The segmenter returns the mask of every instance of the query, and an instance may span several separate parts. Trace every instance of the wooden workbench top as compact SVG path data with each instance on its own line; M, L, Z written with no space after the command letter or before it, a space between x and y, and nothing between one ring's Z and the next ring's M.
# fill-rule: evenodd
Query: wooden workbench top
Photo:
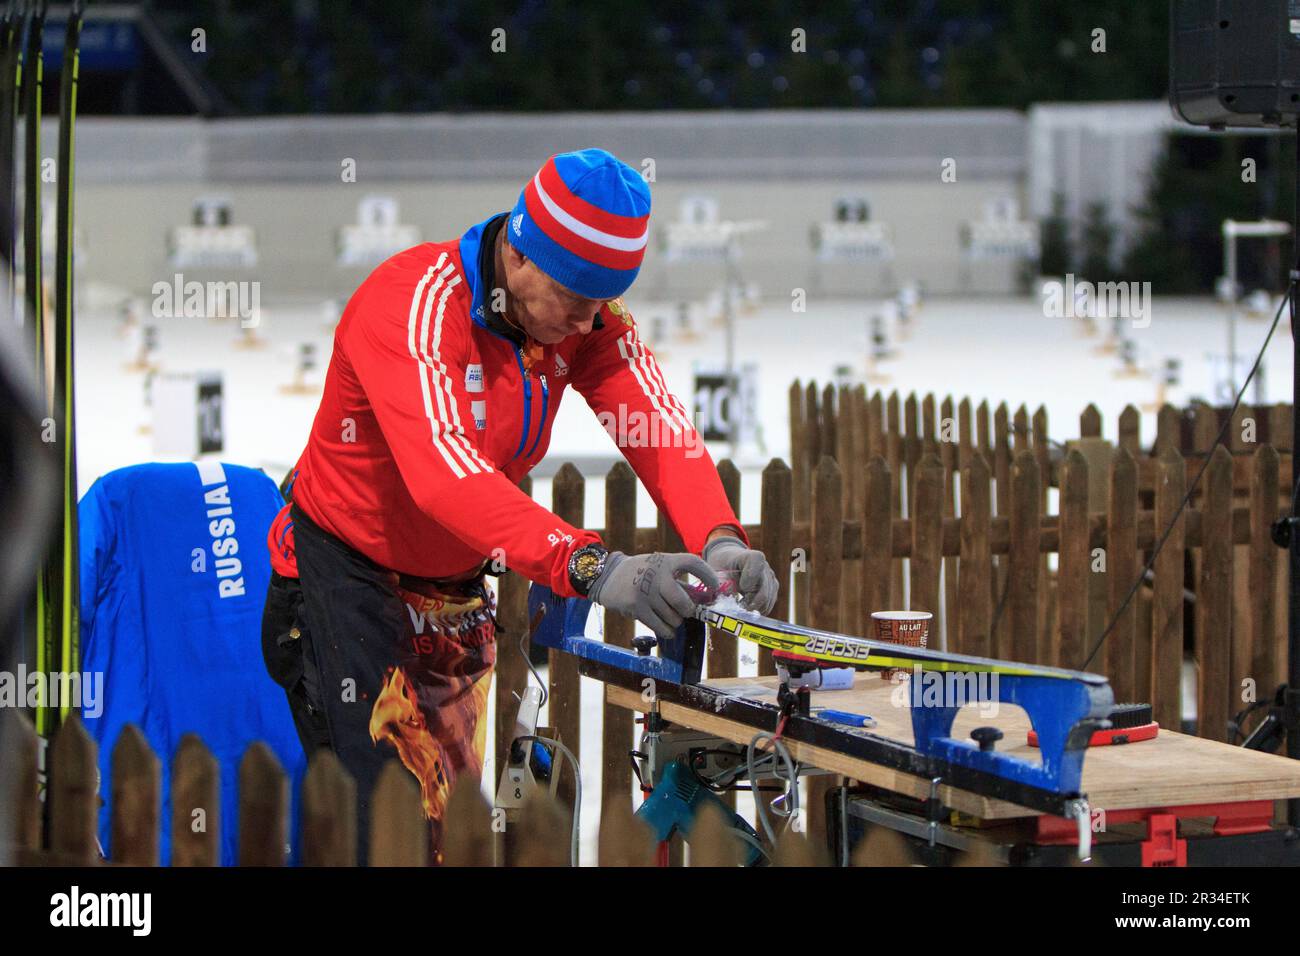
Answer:
M1092 807L1112 810L1300 797L1300 762L1162 729L1154 740L1090 749L1084 760L1083 788ZM878 725L865 732L913 744L909 708L897 705L898 688L874 673L858 674L853 689L812 692L812 708L825 707L874 717ZM786 740L796 760L919 799L928 796L928 780L799 741ZM1005 733L997 749L1036 762L1038 751L1027 744L1028 717L1020 708L1001 704L996 715L981 712L978 705L970 705L957 714L952 736L965 740L976 726L995 726ZM756 729L708 711L662 700L661 713L669 721L741 744L748 743ZM1031 816L1035 812L1016 805L947 787L941 789L941 797L949 807L987 820ZM777 677L722 678L703 682L708 688L723 689L734 696L775 706ZM606 684L608 701L636 711L646 707L639 693Z

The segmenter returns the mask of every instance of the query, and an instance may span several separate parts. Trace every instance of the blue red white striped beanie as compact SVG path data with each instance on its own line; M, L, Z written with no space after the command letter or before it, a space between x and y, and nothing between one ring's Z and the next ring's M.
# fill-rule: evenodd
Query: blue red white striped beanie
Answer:
M602 300L619 297L631 286L639 271L647 243L651 200L649 188L640 174L605 150L590 148L551 156L523 190L510 216L508 237L512 245L557 283L583 298Z

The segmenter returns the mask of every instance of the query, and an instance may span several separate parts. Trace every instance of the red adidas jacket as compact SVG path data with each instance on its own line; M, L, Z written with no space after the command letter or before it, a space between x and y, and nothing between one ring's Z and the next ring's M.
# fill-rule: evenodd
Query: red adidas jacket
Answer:
M739 523L726 498L713 463L681 403L668 390L655 358L640 340L632 318L617 301L602 308L596 329L546 347L529 368L523 349L500 331L499 318L486 312L480 271L488 271L489 242L501 217L493 217L452 242L421 244L383 262L351 297L338 326L322 399L292 487L292 499L315 522L383 567L422 577L445 577L472 569L485 559L500 557L507 567L568 597L574 594L566 569L572 550L600 539L595 533L571 526L519 490L516 483L545 455L556 410L570 385L613 424L641 421L658 442L618 441L620 450L691 551L698 553L715 526ZM283 521L269 541L278 565L283 564Z

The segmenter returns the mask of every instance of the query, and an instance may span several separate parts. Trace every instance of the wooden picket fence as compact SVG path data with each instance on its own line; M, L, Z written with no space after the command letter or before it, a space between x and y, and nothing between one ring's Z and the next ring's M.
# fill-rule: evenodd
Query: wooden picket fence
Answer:
M1289 510L1291 406L1240 407L1219 445L1215 443L1227 409L1162 407L1152 447L1143 449L1138 411L1130 406L1121 413L1114 441L1104 440L1101 416L1093 405L1080 414L1077 438L1061 443L1050 440L1046 409L973 406L969 399L867 394L866 389L794 384L790 393L796 507L830 496L844 516L846 572L861 585L841 589L840 629L865 634L872 609L912 607L936 613L949 650L1081 668L1113 618L1115 627L1088 666L1109 676L1118 699L1152 701L1158 722L1177 729L1182 724L1181 675L1185 647L1197 668L1196 733L1227 740L1229 718L1250 700L1270 698L1286 669L1286 554L1271 541L1270 526ZM1204 468L1196 493L1164 544L1147 580L1121 614L1121 607L1196 476ZM1049 491L1055 489L1057 508L1049 514Z
M22 715L7 715L0 741L8 773L0 821L0 866L158 866L160 858L160 762L135 726L125 727L113 751L110 804L112 864L102 861L96 837L99 802L95 745L75 715L51 741L45 815L37 784L38 739L31 723ZM482 797L477 778L459 780L447 806L440 863L449 866L569 866L572 824L567 811L544 790L524 806L517 818L504 824ZM174 757L172 776L171 867L217 866L220 802L217 762L198 737L187 734ZM357 865L355 786L334 755L324 751L313 758L302 784L299 864L307 867ZM238 865L283 867L289 860L289 783L270 749L258 742L249 748L240 765L238 792ZM423 866L429 863L429 836L415 779L394 759L382 772L372 798L368 864L372 866ZM598 866L652 866L660 856L650 830L633 816L630 804L615 801L604 807L598 829ZM697 867L738 866L745 847L729 834L721 812L707 807L693 829L688 864ZM902 837L890 831L874 832L853 851L852 866L901 866L916 862ZM779 866L823 866L831 863L824 847L789 828L778 839L771 862ZM969 853L960 865L992 865L989 852Z

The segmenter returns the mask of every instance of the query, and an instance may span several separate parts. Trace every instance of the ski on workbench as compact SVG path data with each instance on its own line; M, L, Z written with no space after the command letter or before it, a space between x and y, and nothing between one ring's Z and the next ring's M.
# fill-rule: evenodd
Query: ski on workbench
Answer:
M1086 672L972 656L953 654L929 648L915 647L813 629L777 620L744 609L722 610L700 605L695 615L707 624L770 649L810 659L818 665L864 669L921 667L924 671L944 671L1055 678L1100 685L1108 682L1103 676Z

